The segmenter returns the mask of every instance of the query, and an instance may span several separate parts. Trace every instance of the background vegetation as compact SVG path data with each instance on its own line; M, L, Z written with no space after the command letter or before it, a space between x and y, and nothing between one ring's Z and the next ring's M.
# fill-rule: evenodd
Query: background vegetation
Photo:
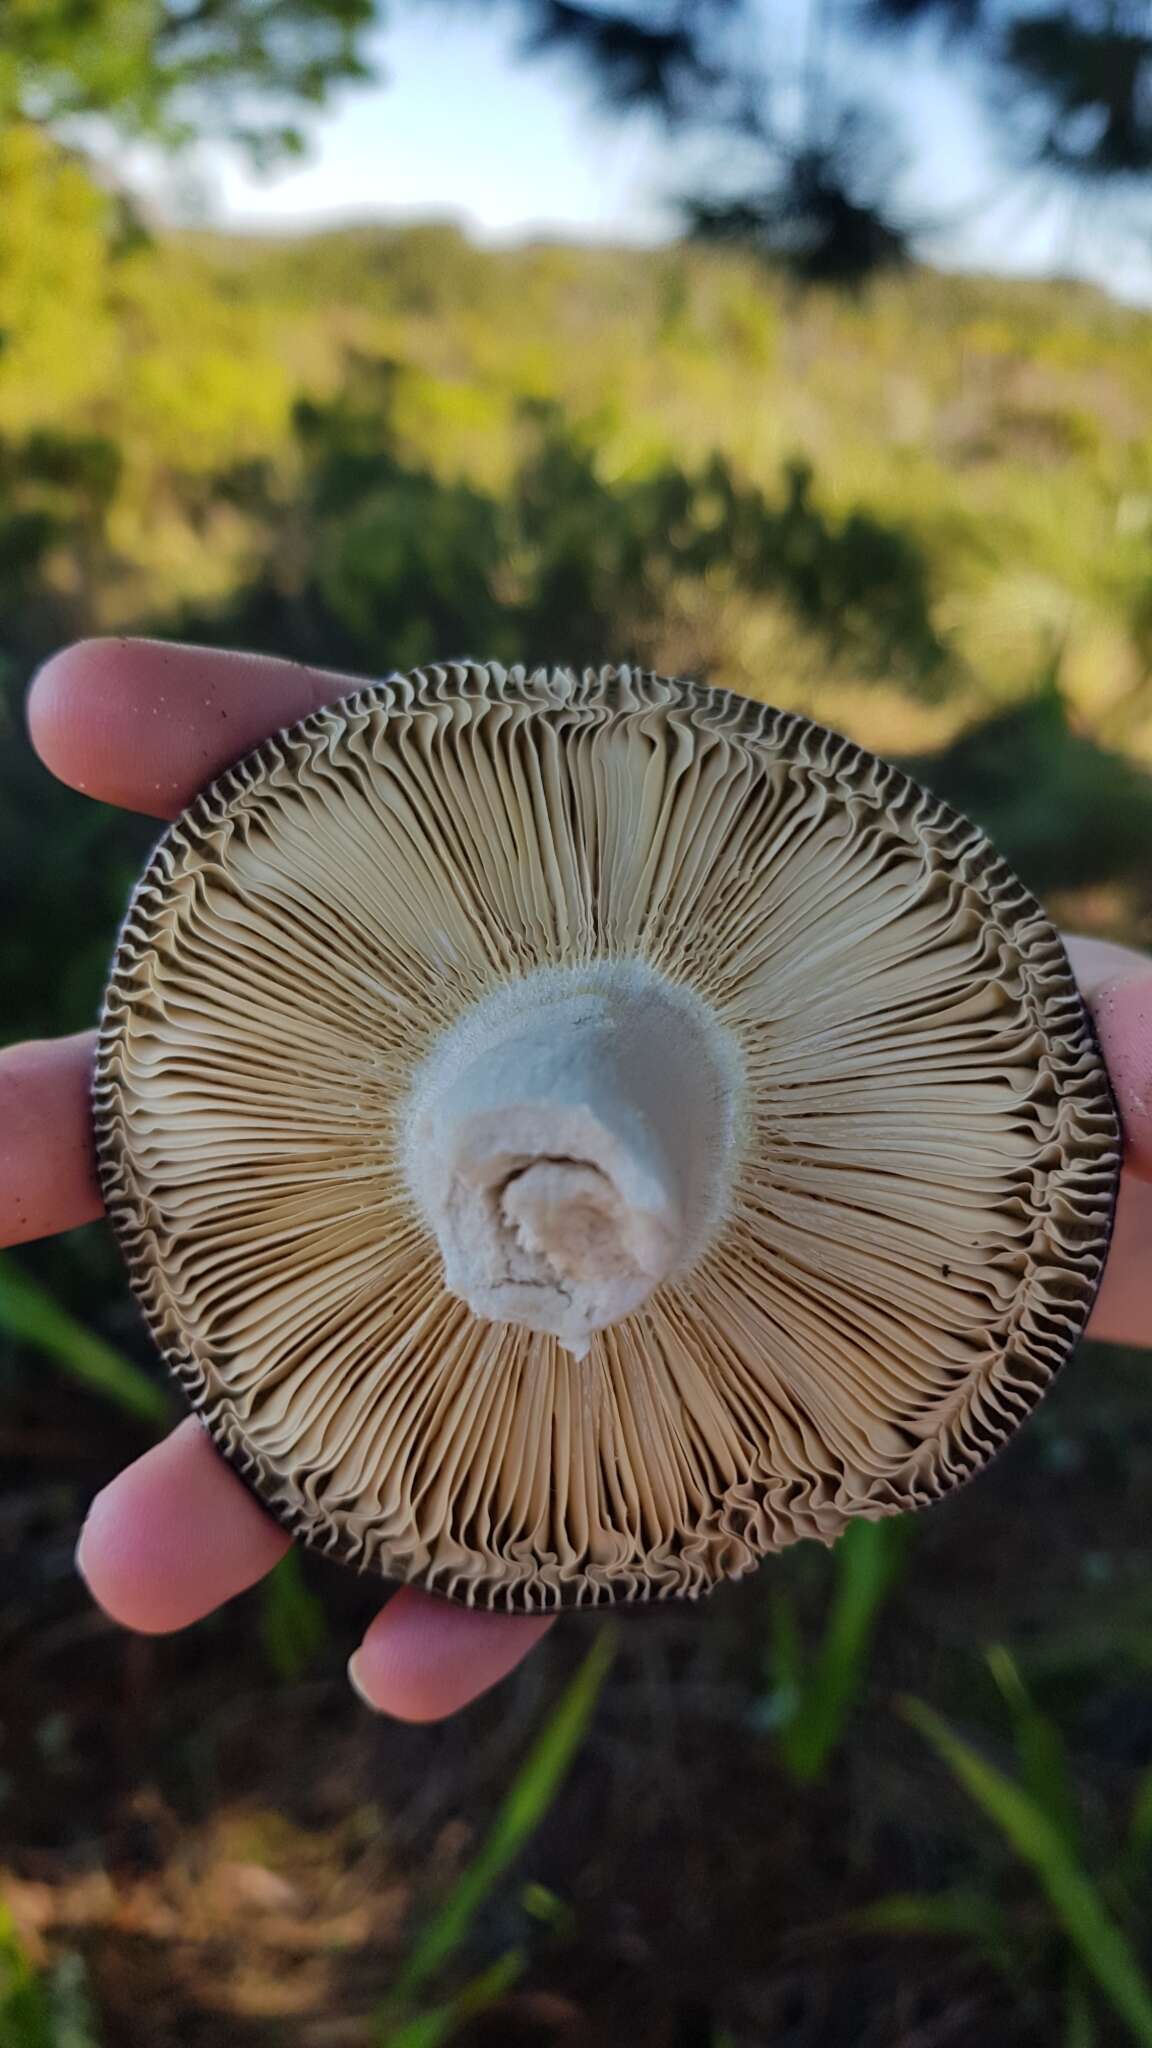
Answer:
M153 9L110 73L105 15L34 3L38 99L0 24L0 1020L5 1038L77 1029L92 1020L118 914L155 829L53 787L26 747L19 705L36 662L77 633L134 631L261 648L370 673L454 654L581 662L627 657L800 707L905 760L983 822L1066 923L1152 942L1152 318L1085 288L950 277L910 264L845 297L749 245L481 252L443 223L265 241L155 230L60 137L69 112L110 108L131 127L203 127L202 87L243 60L260 109L211 107L255 148L290 148L295 106L355 71L370 6L293 0L312 54L267 41L272 8L210 6L198 41L183 7ZM502 1693L443 1730L371 1724L341 1675L373 1591L309 1558L179 1642L126 1640L89 1610L70 1561L87 1498L172 1416L102 1230L0 1261L0 2042L10 2048L408 2048L452 2039L512 2048L926 2048L1152 2042L1152 1404L1146 1359L1086 1349L1018 1442L971 1491L906 1528L862 1529L830 1556L804 1548L689 1614L625 1616L610 1636L573 1620Z

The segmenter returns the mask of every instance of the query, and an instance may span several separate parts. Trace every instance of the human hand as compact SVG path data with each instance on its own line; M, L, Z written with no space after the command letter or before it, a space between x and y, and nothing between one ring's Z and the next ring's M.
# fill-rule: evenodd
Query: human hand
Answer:
M27 710L33 742L47 766L64 782L96 798L156 817L174 818L205 784L269 734L363 685L363 680L262 658L146 642L84 642L57 655L35 678ZM198 1419L190 1418L118 1477L93 1503L81 1539L77 1563L98 1602L116 1621L143 1633L165 1633L188 1626L263 1578L289 1548L289 1539L218 1456ZM13 1046L0 1053L0 1246L87 1224L103 1212L92 1153L89 1081L96 1034L90 1031L60 1040ZM403 1587L375 1619L349 1669L365 1703L403 1719L423 1722L450 1715L507 1674L548 1628L548 1620L473 1612Z
M33 740L44 761L63 781L95 797L155 816L174 817L206 783L270 733L360 686L362 680L253 656L138 641L92 641L55 656L35 680L28 709ZM187 1626L262 1578L286 1551L289 1540L217 1456L198 1420L189 1419L97 1496L80 1541L79 1564L97 1600L116 1620L142 1632L161 1633ZM1152 1277L1141 1248L1152 1240L1152 961L1101 941L1072 940L1069 949L1099 1033L1125 1122L1126 1158L1116 1230L1090 1333L1107 1340L1141 1345L1152 1337ZM11 1244L88 1222L102 1212L92 1159L88 1090L94 1033L12 1048L0 1054L0 1244ZM394 1595L369 1630L350 1670L368 1704L407 1720L432 1720L450 1714L506 1675L550 1625L546 1620L472 1613L406 1587Z

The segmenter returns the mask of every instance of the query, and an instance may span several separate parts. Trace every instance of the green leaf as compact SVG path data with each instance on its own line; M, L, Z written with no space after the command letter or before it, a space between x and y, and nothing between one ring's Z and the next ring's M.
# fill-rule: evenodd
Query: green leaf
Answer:
M328 1627L322 1603L305 1583L299 1553L294 1549L289 1551L265 1582L262 1594L261 1635L265 1656L276 1675L287 1682L296 1682L328 1642Z
M522 1950L514 1948L468 1982L454 1998L412 2019L385 2030L379 2037L379 2048L440 2048L468 2021L497 2003L523 1974L527 1966L527 1957Z
M951 1729L939 1714L920 1701L905 1702L905 1714L948 1766L962 1787L991 1819L1020 1858L1033 1869L1070 1943L1125 2023L1133 2040L1152 2048L1152 1989L1128 1940L1109 1913L1098 1887L1081 1865L1067 1838L1031 1793L992 1766Z
M934 1893L893 1893L846 1916L840 1924L860 1933L900 1935L951 1936L999 1946L1003 1936L1003 1915L997 1903L978 1893L959 1890Z
M868 1655L878 1616L897 1573L903 1534L891 1521L853 1523L836 1548L837 1583L831 1609L818 1654L798 1685L795 1711L777 1735L781 1758L792 1775L803 1783L817 1779L840 1739L845 1724L865 1683ZM794 1672L798 1659L777 1623L777 1648L784 1648Z
M149 1422L163 1423L171 1416L167 1393L121 1353L79 1322L8 1256L0 1255L0 1330L13 1340L44 1352L67 1373L126 1412Z
M416 1992L448 1961L464 1940L476 1914L541 1823L554 1800L586 1730L615 1651L615 1628L611 1624L602 1627L585 1659L532 1744L480 1848L414 1948L397 1981L390 2003L397 2008L411 2003Z
M1023 1785L1073 1848L1080 1839L1080 1821L1063 1738L1056 1724L1037 1708L1008 1649L998 1645L987 1652L987 1663L1011 1715L1017 1756Z

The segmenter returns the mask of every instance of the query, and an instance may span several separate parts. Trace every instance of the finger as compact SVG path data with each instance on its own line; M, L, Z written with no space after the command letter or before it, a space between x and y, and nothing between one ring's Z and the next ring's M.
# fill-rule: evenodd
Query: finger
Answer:
M429 1722L450 1716L509 1675L553 1624L550 1617L498 1615L457 1607L410 1587L397 1593L372 1624L349 1666L349 1678L360 1697L370 1708L408 1722Z
M1107 942L1081 939L1069 941L1069 954L1091 1012L1118 1106L1124 1134L1125 1170L1143 1181L1152 1180L1152 963L1144 955Z
M173 1631L193 1623L264 1577L288 1550L289 1540L216 1453L202 1425L193 1416L114 1480L93 1502L77 1548L77 1566L99 1604L114 1620L148 1635Z
M51 658L35 677L28 697L28 724L33 743L47 766L65 783L101 800L158 817L172 818L217 774L264 739L323 705L365 686L362 679L262 656L136 639L94 639L77 643Z
M12 1245L79 1226L101 1215L103 1206L96 1176L92 1143L89 1092L95 1033L87 1032L64 1038L16 1044L0 1051L0 1245Z
M1107 984L1096 992L1091 1001L1095 1025L1117 1103L1124 1134L1124 1160L1126 1172L1145 1182L1152 1181L1152 967L1139 978L1127 978Z
M1093 1340L1143 1347L1152 1345L1152 1274L1149 1269L1148 1249L1152 1242L1152 1184L1126 1172L1122 1177L1113 1233L1101 1287L1085 1332Z

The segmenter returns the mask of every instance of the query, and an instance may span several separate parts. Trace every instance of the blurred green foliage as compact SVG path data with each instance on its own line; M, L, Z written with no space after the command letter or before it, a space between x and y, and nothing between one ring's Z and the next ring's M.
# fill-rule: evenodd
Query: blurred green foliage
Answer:
M901 125L901 99L880 89L876 68L852 60L872 35L899 61L902 41L917 55L934 41L962 59L963 93L985 116L980 141L1003 192L1023 176L1046 181L1047 197L1092 194L1094 233L1128 217L1139 230L1146 225L1152 154L1152 22L1141 0L1070 0L1048 7L1031 0L806 0L792 8L761 6L757 0L698 0L687 6L651 0L488 0L506 13L514 6L524 24L524 55L569 58L593 81L601 101L616 111L644 108L674 130L723 145L697 157L704 188L681 198L688 224L705 239L735 239L809 282L832 281L846 288L902 263L932 225L929 205L916 216L900 185L908 143L923 143L911 124Z
M977 817L1035 892L1043 895L1121 881L1139 882L1147 875L1152 834L1152 782L1143 767L1121 751L1100 745L1077 723L1054 666L1028 698L966 731L938 755L906 761L903 765L929 783L940 798Z
M606 480L593 436L568 421L554 401L525 400L520 410L523 450L504 494L498 497L403 458L395 417L396 365L369 363L330 406L302 400L293 411L298 486L290 503L277 502L263 479L245 476L222 487L260 523L263 564L228 605L182 618L182 634L373 671L384 647L400 669L474 648L503 661L602 663L657 636L670 592L707 594L710 587L777 601L834 661L844 658L864 676L904 677L912 693L936 691L947 668L946 652L932 626L922 558L909 538L860 512L837 521L816 502L810 467L794 462L773 496L743 480L720 454L693 470L666 461L637 479Z
M36 1968L20 1935L11 1912L0 1894L0 2039L6 2048L100 2048L100 2039L87 1990L86 1976L81 1958L74 1954L63 1956L46 1972Z
M128 131L172 146L208 132L223 133L262 163L299 152L302 137L294 115L300 107L320 105L334 85L368 77L362 39L377 14L376 0L10 0L0 15L0 127L23 120L58 128L97 115Z
M739 686L768 687L757 665L782 667L780 695L804 696L821 670L854 683L891 676L928 701L970 688L962 635L940 625L942 573L914 506L852 502L825 460L813 484L813 454L732 433L737 417L761 427L773 408L751 400L780 354L783 308L739 266L663 257L617 265L558 252L482 258L448 229L330 236L297 246L123 242L109 198L37 129L0 131L0 661L11 738L28 669L61 638L129 625L222 638L370 670L466 649L506 658L596 660L619 652L709 672ZM91 1014L111 928L145 844L145 830L64 799L6 744L0 827L0 886L8 967L5 1024L13 1035L81 1023ZM626 395L645 359L645 323L664 365L650 397ZM31 829L53 842L53 868L21 858ZM677 431L677 380L693 393L692 432ZM48 966L39 938L50 919L65 967ZM589 314L598 331L591 357L580 339ZM292 395L306 377L318 395Z
M1128 2038L1146 2048L1152 2043L1152 1977L1143 1970L1137 1949L1148 1946L1148 1874L1140 1855L1122 1854L1095 1874L1086 1861L1063 1741L1057 1725L1037 1709L1006 1650L992 1652L992 1667L1012 1716L1019 1777L1000 1771L921 1700L907 1703L906 1714L1033 1877L1047 1903L1061 1954L1052 1973L1064 1985L1065 2040L1096 2038L1088 1987L1100 1993L1121 2019ZM1016 1948L1006 1914L1001 1939L1007 1968L1025 1976L1037 1960ZM932 1930L926 1920L924 1931L969 1931L957 1924ZM1137 1823L1143 1803L1140 1793L1131 1819ZM985 1941L985 1928L972 1929Z
M977 814L1041 892L1121 889L1108 917L1142 930L1148 795L1143 763L1152 739L1152 323L1088 291L908 273L852 303L815 291L800 298L738 254L529 248L481 254L448 226L340 231L296 241L127 236L110 196L38 127L0 126L0 911L4 933L4 1026L10 1036L81 1026L92 1017L117 916L155 828L98 811L52 785L22 747L20 697L36 661L76 634L133 630L234 642L369 673L463 652L511 661L634 659L797 706L912 764L952 802Z

